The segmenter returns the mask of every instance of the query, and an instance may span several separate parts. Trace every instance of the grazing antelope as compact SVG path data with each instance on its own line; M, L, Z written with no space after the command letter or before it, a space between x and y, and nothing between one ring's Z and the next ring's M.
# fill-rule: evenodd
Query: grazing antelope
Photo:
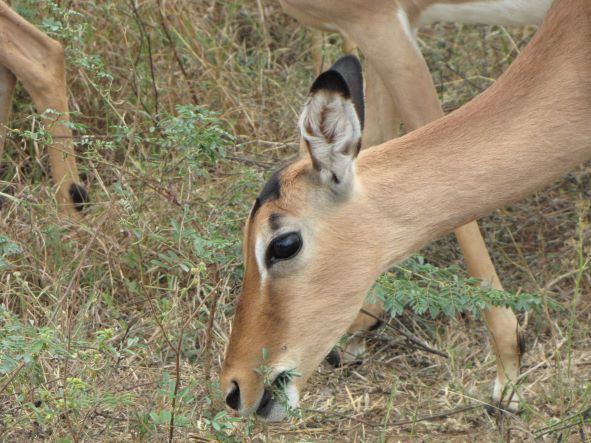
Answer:
M72 141L72 132L69 126L69 122L64 52L60 43L50 38L18 15L5 2L0 1L0 158L3 152L7 133L6 126L10 116L12 97L17 78L21 82L31 97L37 111L43 115L43 123L51 138L48 150L53 179L57 186L56 198L60 213L73 219L79 218L79 212L88 200L88 195L79 178Z
M362 140L362 149L382 143L397 136L401 121L408 130L413 130L444 115L431 77L416 40L416 32L419 27L438 21L449 21L503 25L541 24L552 0L377 0L370 2L362 0L280 0L283 9L305 25L323 31L342 33L349 50L357 44L367 59L367 118ZM518 403L511 390L506 388L519 377L521 351L517 320L511 309L491 308L483 312L491 337L491 341L497 362L497 372L492 397L511 410L517 410ZM484 281L494 288L503 289L476 222L471 222L454 230L470 274ZM376 319L360 313L350 327L349 332L371 329ZM320 66L318 33L313 40L316 69ZM376 316L381 314L382 304L364 306Z
M536 36L494 85L457 111L403 137L359 152L362 125L361 74L360 64L349 55L315 80L299 120L303 148L300 156L281 168L271 177L256 200L247 221L244 239L245 275L221 375L221 386L229 406L244 415L256 414L270 421L284 418L286 411L265 384L259 367L266 366L265 378L286 394L289 405L297 406L299 393L308 378L356 316L371 285L381 272L450 230L534 192L591 157L591 3L587 0L556 0ZM504 335L514 338L515 330L505 330ZM297 371L298 377L285 376Z

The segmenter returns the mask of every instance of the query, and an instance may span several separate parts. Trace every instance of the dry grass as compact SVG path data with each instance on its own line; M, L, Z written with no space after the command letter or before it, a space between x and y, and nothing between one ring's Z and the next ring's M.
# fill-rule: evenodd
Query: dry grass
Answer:
M240 228L252 200L272 164L296 152L296 117L311 78L308 35L272 1L253 2L177 1L158 2L71 2L67 6L82 13L56 32L69 48L70 104L87 138L79 147L80 163L90 185L93 204L83 222L74 226L57 219L42 143L23 137L35 124L26 94L18 92L11 138L0 169L0 190L4 195L0 212L0 235L21 252L11 252L0 242L0 302L7 310L0 319L0 351L15 356L29 355L32 361L18 360L12 370L0 372L0 441L167 441L176 377L181 381L174 406L177 419L174 439L205 441L585 441L590 427L564 421L591 405L591 271L582 272L580 257L590 258L589 210L591 167L583 166L549 189L483 220L486 236L504 284L509 289L541 293L558 301L565 309L550 312L551 322L540 313L524 317L529 350L524 361L525 377L519 391L528 403L521 416L488 416L481 406L488 396L495 366L482 323L472 318L435 322L408 314L404 322L415 334L450 356L449 360L415 349L388 327L371 336L365 363L337 370L321 366L304 393L301 414L286 423L273 425L213 416L223 408L216 381L240 281ZM454 109L491 84L529 39L534 29L438 25L421 32L420 38L446 110ZM225 157L216 151L213 159L162 143L182 131L167 135L161 125L179 105L199 104L219 113L220 122L194 123L210 141L225 145ZM15 4L34 23L60 23L69 17L29 0ZM423 252L436 265L462 261L452 238L444 238ZM544 428L562 420L567 430L541 435ZM327 58L335 59L339 44L326 47ZM87 33L75 38L77 24L88 23ZM218 127L225 128L234 139L214 134ZM569 320L575 319L574 333L569 341ZM26 336L23 343L5 337ZM580 299L571 314L571 302ZM93 58L100 55L105 68Z

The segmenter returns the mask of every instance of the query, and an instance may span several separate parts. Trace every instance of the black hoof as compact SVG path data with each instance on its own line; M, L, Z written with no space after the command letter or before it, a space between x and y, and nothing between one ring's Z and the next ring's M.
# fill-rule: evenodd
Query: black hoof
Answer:
M89 197L87 192L84 186L74 183L72 183L70 187L69 192L71 198L74 206L78 211L82 211L89 202Z
M326 356L325 361L335 369L351 368L360 366L363 364L363 360L359 359L348 361L344 360L341 354L338 350L334 349Z
M380 319L379 319L367 330L370 331L374 331L380 328L384 325L384 321Z
M496 416L501 410L498 408L492 405L488 404L486 404L484 408L485 408L486 413L491 416Z
M339 352L333 349L326 357L326 361L334 368L341 368L343 365L343 363L340 355Z
M497 403L495 404L488 404L484 406L485 410L490 416L494 416L495 417L501 415L519 415L520 411L516 410L514 411L505 407L501 406L501 405Z

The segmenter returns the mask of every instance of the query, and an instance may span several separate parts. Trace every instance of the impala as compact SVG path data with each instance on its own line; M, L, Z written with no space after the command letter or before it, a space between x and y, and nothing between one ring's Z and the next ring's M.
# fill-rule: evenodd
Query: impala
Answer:
M3 153L7 131L6 126L10 116L12 95L18 78L30 95L37 110L42 116L43 125L51 137L48 151L53 179L57 186L56 198L60 214L77 220L80 211L88 199L87 193L79 178L72 141L72 132L69 125L69 121L64 52L60 43L50 38L18 15L0 0L0 158Z
M448 231L534 192L591 157L591 3L587 0L556 0L536 36L493 86L457 111L403 137L360 152L362 119L360 63L348 56L315 80L298 122L303 140L300 155L275 173L257 198L246 223L243 248L245 267L243 285L222 370L221 385L228 405L245 416L256 413L267 420L279 420L287 413L262 378L284 391L290 406L296 407L302 387L326 354L354 320L372 283L381 272ZM515 330L498 331L514 340ZM267 367L263 378L261 365ZM296 371L300 376L286 377Z
M345 46L348 51L357 44L368 60L367 79L367 117L362 139L362 148L373 146L398 136L401 121L408 130L413 130L444 115L431 77L416 41L416 32L418 27L438 21L450 21L504 25L540 24L550 5L552 0L378 0L369 2L362 0L280 0L283 9L303 24L316 29L341 33L345 39ZM496 356L497 371L492 397L511 410L517 410L518 403L510 387L519 375L522 349L517 319L510 309L492 308L483 312L491 337L492 346ZM503 289L476 222L471 222L454 230L470 274L497 289ZM374 314L370 317L360 313L350 327L349 332L371 329L375 323L375 316L382 313L382 304L364 305L364 310ZM322 61L318 49L320 45L317 32L312 45L317 74ZM359 353L358 340L345 354Z

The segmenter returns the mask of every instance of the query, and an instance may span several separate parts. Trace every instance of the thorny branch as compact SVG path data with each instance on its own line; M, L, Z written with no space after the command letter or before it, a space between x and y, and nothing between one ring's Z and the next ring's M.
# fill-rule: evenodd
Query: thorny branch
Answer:
M389 321L384 323L384 325L396 331L404 336L408 340L414 344L419 348L425 351L445 358L449 358L448 354L438 350L430 347L422 342L418 337L409 332L403 329L406 329L402 323L396 318L390 319L396 324L393 324ZM377 320L383 320L364 309L361 309L361 312Z

